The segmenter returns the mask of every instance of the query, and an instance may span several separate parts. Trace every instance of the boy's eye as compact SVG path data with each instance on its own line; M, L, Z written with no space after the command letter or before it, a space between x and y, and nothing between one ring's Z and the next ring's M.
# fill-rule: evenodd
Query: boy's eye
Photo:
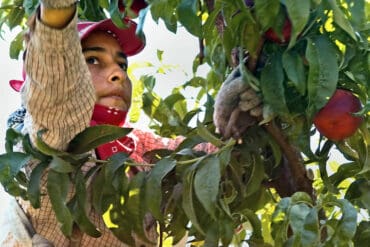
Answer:
M95 57L87 57L86 59L86 63L89 64L99 64L99 60Z
M124 63L118 63L118 64L121 68L123 71L127 71L127 67L128 67L127 63L123 62Z

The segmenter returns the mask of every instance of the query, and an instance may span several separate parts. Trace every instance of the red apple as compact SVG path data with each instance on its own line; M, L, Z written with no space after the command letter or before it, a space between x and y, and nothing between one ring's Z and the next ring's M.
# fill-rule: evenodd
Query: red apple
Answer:
M289 42L291 36L292 26L290 20L287 18L286 17L283 27L282 34L282 38L280 38L278 34L271 28L268 29L265 33L265 38L269 40L279 44L284 44Z
M339 141L344 139L354 134L362 122L364 120L360 117L355 116L351 113L354 113L360 111L362 107L359 99L353 95L350 91L339 89L337 89L334 94L329 100L325 106L315 115L313 122L315 126L319 132L330 140Z
M133 12L137 15L141 9L145 8L148 5L145 0L134 0L130 8ZM122 12L124 11L126 7L125 0L119 0L118 5L120 11Z

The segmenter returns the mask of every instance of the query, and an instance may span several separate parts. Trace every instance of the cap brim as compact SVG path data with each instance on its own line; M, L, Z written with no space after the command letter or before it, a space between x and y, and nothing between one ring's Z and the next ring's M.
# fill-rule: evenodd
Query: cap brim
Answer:
M136 29L137 25L134 21L127 19L123 19L127 26L128 27L123 29L118 27L113 23L111 19L107 19L99 22L84 22L78 23L78 28L80 35L80 39L82 40L88 37L88 35L95 31L105 31L114 35L117 39L121 47L123 52L128 56L134 55L140 52L145 46L145 40L140 39L136 34Z
M19 92L21 88L24 83L24 81L20 80L10 80L9 83L12 88L16 91Z

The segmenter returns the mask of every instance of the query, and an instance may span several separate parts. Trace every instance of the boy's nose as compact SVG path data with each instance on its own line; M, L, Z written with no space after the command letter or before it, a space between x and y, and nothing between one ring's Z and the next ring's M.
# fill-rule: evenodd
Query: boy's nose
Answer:
M110 75L108 79L110 83L118 83L123 84L127 77L127 75L125 71L124 71L120 68L115 68Z

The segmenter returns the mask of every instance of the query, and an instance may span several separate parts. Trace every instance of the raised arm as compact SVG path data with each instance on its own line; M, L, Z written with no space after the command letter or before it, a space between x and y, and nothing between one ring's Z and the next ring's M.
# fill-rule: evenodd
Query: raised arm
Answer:
M76 5L74 0L43 0L40 7L30 39L27 45L27 54L25 62L25 67L27 74L26 82L22 89L22 101L27 110L25 121L25 131L30 133L32 139L34 142L38 131L48 129L43 135L43 140L52 147L61 150L66 149L71 139L89 125L95 100L95 91L91 81L91 76L84 59L77 29L77 22Z

